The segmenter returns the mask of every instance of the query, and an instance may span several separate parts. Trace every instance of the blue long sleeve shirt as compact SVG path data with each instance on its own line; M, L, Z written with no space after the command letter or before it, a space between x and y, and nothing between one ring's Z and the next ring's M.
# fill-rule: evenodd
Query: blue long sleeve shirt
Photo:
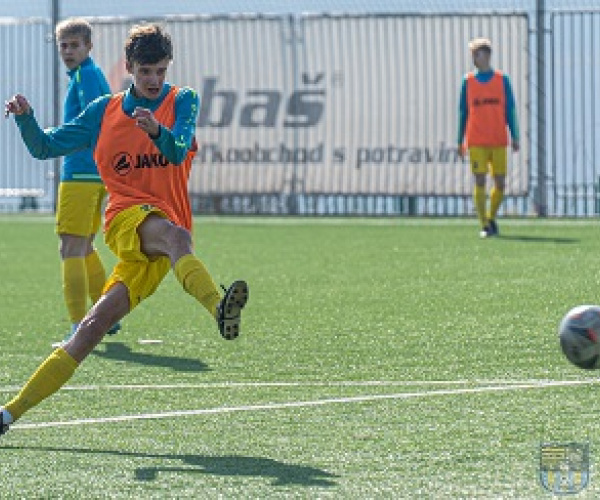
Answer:
M110 87L100 68L94 62L91 57L87 57L78 67L67 72L70 78L63 106L63 124L75 118L85 109L87 105L99 96L110 94ZM61 172L61 181L82 181L101 182L91 151L89 149L80 151L64 156Z
M45 130L41 129L33 113L16 115L15 119L25 144L32 156L38 159L54 158L89 148L92 152L95 150L105 110L111 96L101 96L90 103L77 117L58 127ZM152 140L161 153L172 163L178 165L183 162L194 138L199 101L199 97L193 89L185 87L179 90L175 99L175 122L171 130L161 124L158 137ZM144 107L154 112L160 105L171 88L171 84L165 83L160 98L153 100L135 97L131 87L126 91L123 101L123 111L130 117L136 107Z
M503 75L506 109L505 113L507 126L508 125L513 142L518 142L520 135L518 125L515 100L510 81L508 76L505 74ZM459 118L457 144L463 144L468 117L467 81L468 75L465 75L462 82L459 104ZM494 69L486 71L475 71L475 77L479 83L486 83L490 81L494 74Z

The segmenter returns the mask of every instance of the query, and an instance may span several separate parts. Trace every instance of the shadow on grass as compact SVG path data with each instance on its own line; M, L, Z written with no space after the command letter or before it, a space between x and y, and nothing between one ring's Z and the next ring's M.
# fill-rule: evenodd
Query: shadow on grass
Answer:
M140 364L148 366L154 366L170 368L176 371L189 372L194 372L209 371L210 369L206 363L194 358L174 357L134 351L132 348L122 343L117 343L111 342L100 345L104 347L103 351L101 347L93 351L93 355L102 358Z
M97 450L82 448L41 447L31 446L9 446L1 446L1 450L28 450L55 453L65 453L95 455L110 455L127 457L157 459L161 461L172 460L180 460L184 466L180 467L173 467L163 466L139 467L134 470L135 479L139 481L156 481L159 474L178 473L196 473L220 476L249 477L261 477L272 480L271 486L283 486L290 485L332 487L337 485L334 479L340 477L318 468L302 465L290 464L267 458L233 455L221 456L162 454L108 450Z
M550 237L543 237L520 235L505 235L503 234L498 237L493 239L509 241L516 241L536 243L543 243L566 244L575 244L581 241L578 239L572 238Z

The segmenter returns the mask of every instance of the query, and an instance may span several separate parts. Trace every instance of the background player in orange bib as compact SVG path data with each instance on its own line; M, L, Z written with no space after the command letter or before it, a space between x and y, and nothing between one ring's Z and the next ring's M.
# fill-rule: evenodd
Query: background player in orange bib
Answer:
M236 338L240 329L240 316L248 298L248 286L243 280L235 281L222 296L204 265L193 253L191 231L192 224L187 184L196 145L194 137L199 98L194 90L172 86L164 80L173 57L171 38L159 25L150 24L133 27L125 44L126 67L133 78L133 85L122 94L97 98L76 118L56 129L41 130L26 99L20 94L6 102L6 112L13 113L26 146L33 156L41 159L60 156L85 147L91 148L109 196L105 217L105 240L118 259L101 297L83 319L71 339L53 352L39 367L16 397L0 408L0 434L4 433L14 420L62 387L110 328L154 292L170 268L184 289L198 300L215 319L220 333L226 339Z
M508 76L490 66L492 43L486 38L476 38L469 43L476 71L469 73L464 77L460 94L458 144L459 154L463 157L468 147L470 162L475 181L474 194L474 203L481 227L480 237L499 236L499 230L496 219L499 208L503 200L507 170L507 153L508 139L507 126L510 131L512 150L516 152L520 149L519 134L514 96ZM490 193L490 207L486 212L486 181L488 172L493 178L494 185Z

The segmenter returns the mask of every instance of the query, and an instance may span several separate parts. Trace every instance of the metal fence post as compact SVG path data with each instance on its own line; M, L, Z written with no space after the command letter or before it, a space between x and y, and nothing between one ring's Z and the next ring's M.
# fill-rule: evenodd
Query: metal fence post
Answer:
M55 46L54 30L60 19L60 8L61 0L51 0L51 32L49 36L49 40L52 45L52 62L53 112L52 119L54 127L58 126L61 120L60 109L60 65L59 54ZM60 170L61 158L56 158L53 162L53 209L55 213L58 197L58 189L60 181Z
M288 89L293 92L297 90L299 75L299 65L298 46L299 38L296 30L299 29L298 21L294 15L289 15L289 20L290 40L289 38L290 50L290 58L292 74L292 88ZM292 175L290 183L290 191L288 199L288 213L294 215L298 215L298 169L299 167L297 155L293 155ZM295 127L294 132L293 145L294 151L298 151L299 143L298 129Z
M545 17L546 13L545 6L545 0L537 0L536 7L537 73L537 180L537 215L540 217L546 217L548 213L547 173L546 156L546 112L545 59Z

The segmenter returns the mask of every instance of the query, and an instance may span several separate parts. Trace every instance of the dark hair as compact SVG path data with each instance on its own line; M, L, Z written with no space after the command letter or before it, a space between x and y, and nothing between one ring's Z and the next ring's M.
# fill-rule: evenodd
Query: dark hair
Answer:
M163 30L158 24L143 24L134 26L130 30L128 39L125 44L125 54L127 62L131 64L134 62L141 64L154 64L166 58L172 61L173 55L172 43L170 35Z

